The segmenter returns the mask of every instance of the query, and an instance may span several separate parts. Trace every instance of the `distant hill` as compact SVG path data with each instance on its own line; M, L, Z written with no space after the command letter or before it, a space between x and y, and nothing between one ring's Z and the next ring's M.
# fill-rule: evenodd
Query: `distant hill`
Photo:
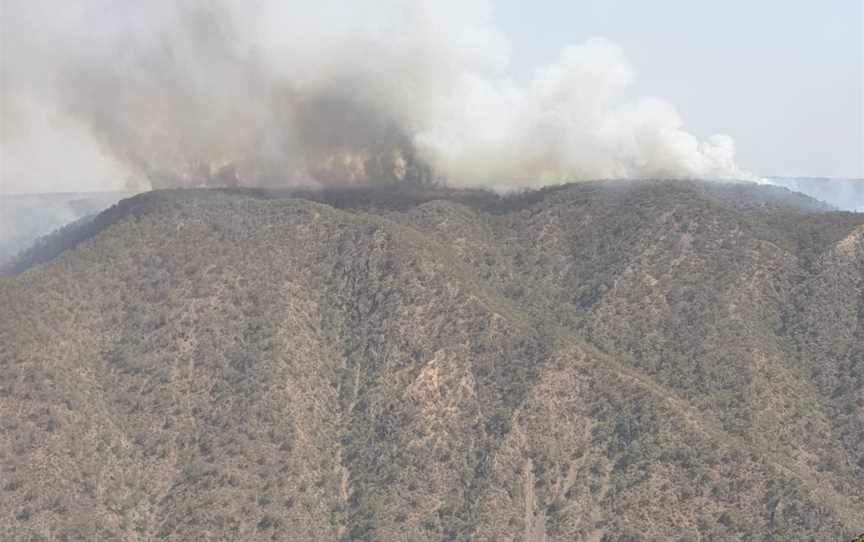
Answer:
M795 191L800 192L822 201L826 202L840 210L864 212L864 179L824 178L802 177L797 178L771 177L768 181Z
M428 187L384 187L318 191L200 190L154 192L125 200L95 218L46 238L0 281L0 529L9 540L510 540L545 541L776 540L851 540L864 525L864 214L829 211L826 205L782 188L694 182L582 183L508 196Z
M59 193L37 194L0 194L0 264L7 262L19 252L28 248L39 238L80 219L95 215L120 200L133 194L125 192L109 192L105 193Z

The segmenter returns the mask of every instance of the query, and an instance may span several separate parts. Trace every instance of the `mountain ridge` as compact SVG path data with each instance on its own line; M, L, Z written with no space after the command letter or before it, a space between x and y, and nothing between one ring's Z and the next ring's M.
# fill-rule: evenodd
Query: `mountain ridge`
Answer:
M154 190L125 198L102 211L83 216L36 240L34 244L13 257L0 262L0 276L10 276L49 260L131 214L151 212L163 205L188 204L225 194L239 195L262 200L295 198L325 203L338 208L350 208L381 203L387 208L404 210L430 201L443 200L461 201L478 209L494 214L505 213L523 206L529 206L539 201L548 194L563 190L591 187L626 189L635 185L663 181L607 180L559 185L538 189L500 193L482 189L454 189L436 185L391 184L313 188L232 188L212 189L202 188ZM832 206L806 195L781 186L766 185L758 189L750 183L705 181L664 181L668 184L687 187L720 204L733 207L743 205L759 207L771 206L818 212L837 211Z
M0 492L0 525L21 540L65 535L70 539L189 539L497 540L844 539L864 529L864 481L861 322L864 251L864 216L713 199L678 183L653 183L608 190L601 185L566 187L498 213L438 196L407 206L376 196L344 208L304 199L264 199L229 192L165 195L145 212L132 212L42 265L0 281L0 466L12 475Z

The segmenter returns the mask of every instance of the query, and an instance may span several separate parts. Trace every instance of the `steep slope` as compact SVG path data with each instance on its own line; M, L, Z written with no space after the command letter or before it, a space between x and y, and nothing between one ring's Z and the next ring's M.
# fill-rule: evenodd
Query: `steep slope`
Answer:
M864 216L756 204L690 182L574 186L506 199L472 193L389 193L382 191L304 194L193 192L146 195L102 218L103 227L72 235L77 247L45 265L0 281L0 527L11 539L126 540L691 540L844 539L864 529L862 286L864 279Z

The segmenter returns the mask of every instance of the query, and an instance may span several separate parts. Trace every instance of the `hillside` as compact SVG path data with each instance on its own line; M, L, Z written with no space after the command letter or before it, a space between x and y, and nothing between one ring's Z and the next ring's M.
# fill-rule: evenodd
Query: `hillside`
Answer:
M17 261L0 284L0 530L9 540L579 540L601 542L648 540L845 540L864 530L864 214L833 212L811 199L779 188L687 182L583 183L503 198L480 192L417 187L313 191L164 191L128 199L84 225L66 228Z

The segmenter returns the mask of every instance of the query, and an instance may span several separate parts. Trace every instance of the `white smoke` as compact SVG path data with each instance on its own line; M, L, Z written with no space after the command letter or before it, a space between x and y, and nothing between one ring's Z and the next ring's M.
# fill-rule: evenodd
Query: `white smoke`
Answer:
M66 148L80 146L87 160L75 162L76 171L66 173L70 183L82 178L127 177L155 187L200 184L277 184L440 179L454 185L534 185L602 178L752 178L735 164L733 141L724 135L701 141L683 129L683 122L672 106L655 98L626 103L623 95L636 74L617 45L599 38L568 48L526 83L515 80L508 71L509 43L493 23L493 4L483 0L280 1L276 0L148 0L11 0L5 3L4 106L4 176L16 176L5 182L26 183L29 157L17 152L25 135L34 155L47 163L55 160L58 132L71 134ZM50 135L34 138L33 101L57 114Z

